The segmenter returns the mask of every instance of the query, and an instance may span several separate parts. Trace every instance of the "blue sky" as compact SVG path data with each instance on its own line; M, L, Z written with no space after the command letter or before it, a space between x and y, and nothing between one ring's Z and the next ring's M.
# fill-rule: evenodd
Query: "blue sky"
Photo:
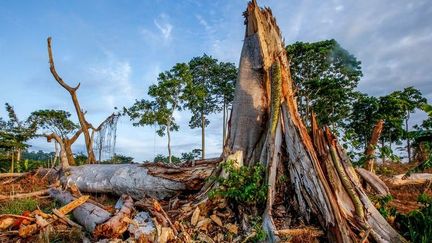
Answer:
M146 97L147 87L156 82L157 73L168 69L175 64L206 53L220 60L238 63L244 32L242 13L248 1L162 1L35 1L11 1L0 1L0 103L10 102L22 118L34 110L47 108L68 110L75 116L69 94L57 84L49 72L46 45L46 38L52 35L54 56L58 72L71 86L81 82L78 94L82 106L87 112L88 121L97 125L117 107L129 106L137 99ZM315 41L334 38L361 61L364 75L358 89L372 95L381 95L411 85L420 89L431 102L432 98L431 63L432 49L432 2L425 0L408 1L404 0L326 1L313 0L297 1L263 1L258 3L272 8L287 44L296 41ZM156 136L154 127L133 127L127 118L121 118L118 129L117 152L132 156L138 160L151 159L158 153L166 154L166 139ZM200 147L200 129L188 129L189 113L175 113L182 129L173 135L173 152L179 154ZM210 156L219 155L221 146L221 115L213 115L207 131L207 149ZM31 140L32 149L52 150L54 146L41 139ZM79 140L74 147L75 152L83 151L83 141ZM425 115L417 113L412 123L422 119ZM0 115L6 116L5 110L1 108Z

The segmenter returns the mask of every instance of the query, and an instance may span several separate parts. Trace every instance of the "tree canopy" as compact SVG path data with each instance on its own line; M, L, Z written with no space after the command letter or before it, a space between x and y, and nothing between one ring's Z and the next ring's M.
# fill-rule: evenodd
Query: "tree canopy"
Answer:
M356 57L343 48L333 39L311 43L301 42L297 42L286 47L290 64L290 70L296 88L298 99L298 105L301 115L307 124L310 122L308 118L312 109L317 115L318 120L321 125L338 125L348 116L355 91L354 91L362 75L360 63Z

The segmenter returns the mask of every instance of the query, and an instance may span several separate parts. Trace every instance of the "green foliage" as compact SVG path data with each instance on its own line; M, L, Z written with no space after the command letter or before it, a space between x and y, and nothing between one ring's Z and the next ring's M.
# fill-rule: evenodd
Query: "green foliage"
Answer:
M132 157L127 156L119 154L114 154L114 156L110 159L112 160L107 161L108 163L117 164L128 164L133 163L134 158Z
M87 155L81 152L77 154L74 157L75 164L77 165L77 166L86 164L88 160L88 159Z
M362 75L360 63L354 56L340 46L334 39L311 43L297 42L286 47L287 52L290 63L290 69L293 80L297 88L298 101L298 105L300 113L306 122L310 122L308 118L311 108L317 115L318 120L321 125L329 125L341 123L347 117L349 113L354 91Z
M267 233L265 231L262 226L263 225L263 221L261 217L259 215L252 220L251 221L252 229L255 234L255 236L250 238L247 242L261 242L265 241L267 237Z
M260 163L252 167L244 166L236 169L232 161L227 161L222 165L228 176L227 178L216 178L220 185L220 187L212 190L210 194L211 197L219 196L224 197L236 204L242 204L248 206L255 206L260 207L265 204L268 187L265 182L265 167Z
M422 204L422 207L419 209L411 212L406 215L398 215L397 221L400 226L400 230L402 231L404 236L408 238L412 242L419 242L426 243L432 241L432 197L425 194L421 194L418 198L418 202Z
M181 159L183 162L192 161L201 157L201 149L194 149L190 152L184 153L181 154Z
M200 57L195 57L190 60L188 64L191 72L192 79L185 88L185 106L192 112L192 116L189 125L192 128L202 127L203 122L206 127L210 122L206 117L212 113L220 112L224 107L229 105L232 101L234 96L234 86L237 75L237 69L233 63L228 63L220 62L216 59L205 54Z
M161 154L157 154L153 161L154 162L161 162L169 164L169 160L168 156L165 156ZM181 162L181 161L178 157L174 156L172 156L171 159L171 163L176 164L182 163Z
M394 199L392 195L388 195L383 197L373 198L373 202L374 201L376 207L382 216L386 219L387 219L392 216L396 216L397 214L397 212L395 208L388 205L388 203Z
M45 109L47 110L39 110L31 113L29 120L35 122L39 128L47 132L55 133L64 139L68 137L71 133L73 133L80 127L69 119L71 115L70 113L62 110L51 110Z
M0 204L0 214L13 214L20 215L25 211L35 211L33 210L37 209L38 203L35 199L28 198L30 199L22 199L10 200Z

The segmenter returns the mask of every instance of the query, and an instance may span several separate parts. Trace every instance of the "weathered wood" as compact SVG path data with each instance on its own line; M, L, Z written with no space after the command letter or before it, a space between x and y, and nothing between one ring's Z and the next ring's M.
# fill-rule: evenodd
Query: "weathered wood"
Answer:
M42 190L28 193L18 194L14 194L6 196L7 195L0 195L0 201L5 200L11 200L25 198L36 197L46 195L48 194L48 189L46 189Z
M356 168L356 172L367 182L367 185L371 186L372 189L380 196L385 196L390 195L390 191L386 184L374 173L362 168Z
M99 207L89 203L84 203L78 207L73 210L73 215L79 224L83 226L89 232L93 232L96 226L103 223L111 218L111 214L107 211ZM68 192L66 191L61 191L58 189L53 188L49 190L50 196L54 198L64 204L68 204L76 199Z
M150 165L146 167L138 164L93 164L74 167L70 167L69 175L66 175L61 178L62 183L74 183L78 188L82 192L114 193L120 196L125 193L130 195L135 199L140 199L146 196L151 196L160 199L173 196L182 191L195 187L204 181L206 175L211 173L212 167L199 165L197 168L193 167L189 168L183 168L176 172L176 167L163 167L161 168Z
M423 184L427 183L432 180L432 174L426 173L414 173L409 176L406 176L406 174L402 174L394 176L391 178L386 180L386 182L392 186L414 185L419 184Z
M365 151L366 160L365 165L365 169L374 173L375 150L377 144L383 128L384 122L384 120L379 120L375 125L372 134L371 138L369 142Z
M126 195L122 195L120 200L122 205L119 211L111 218L106 222L97 226L92 234L97 238L102 238L100 237L109 238L117 238L123 234L127 230L129 223L128 219L130 219L133 211L133 200L130 196Z

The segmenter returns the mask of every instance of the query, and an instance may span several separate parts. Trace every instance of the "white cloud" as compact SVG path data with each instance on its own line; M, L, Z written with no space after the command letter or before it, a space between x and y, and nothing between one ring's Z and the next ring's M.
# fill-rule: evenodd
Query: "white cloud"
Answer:
M170 23L168 15L162 13L158 17L153 20L153 23L156 28L152 29L141 27L139 30L140 33L147 42L158 45L170 43L172 39L172 35L173 25Z

